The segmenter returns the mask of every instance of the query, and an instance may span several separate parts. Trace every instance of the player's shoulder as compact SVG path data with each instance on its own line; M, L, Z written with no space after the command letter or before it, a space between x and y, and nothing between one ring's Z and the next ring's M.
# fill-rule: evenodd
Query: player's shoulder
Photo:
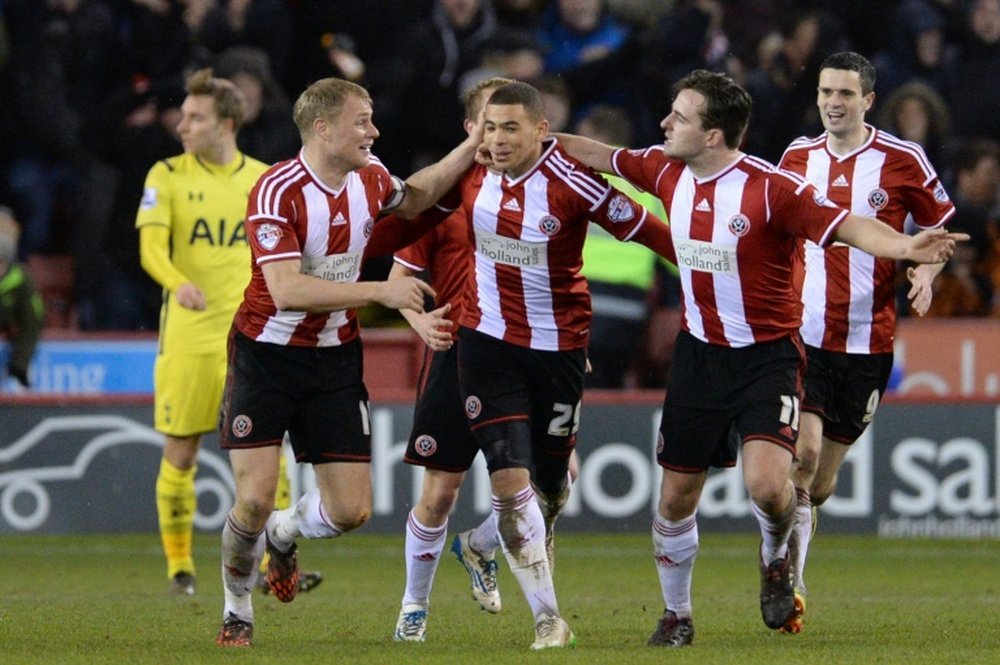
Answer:
M907 165L918 168L926 174L933 174L934 170L922 146L917 143L899 138L885 130L875 129L873 138L872 146L886 153L888 159L893 161L900 165Z
M264 173L270 169L271 165L257 159L249 155L241 153L242 157L242 163L237 169L238 172L242 172L250 176L259 177Z
M788 145L778 163L782 165L789 163L800 162L806 160L809 153L815 150L821 150L825 149L827 138L826 132L818 136L800 136L795 139Z

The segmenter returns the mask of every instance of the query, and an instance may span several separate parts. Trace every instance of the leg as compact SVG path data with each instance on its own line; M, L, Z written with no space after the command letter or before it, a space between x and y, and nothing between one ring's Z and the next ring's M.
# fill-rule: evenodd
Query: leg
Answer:
M569 469L570 463L576 459L575 449L569 457L536 450L534 471L532 482L542 513L545 526L545 537L546 553L549 564L550 571L554 576L554 524L569 498L573 476Z
M464 478L464 473L454 473L428 468L425 472L421 497L409 514L405 536L406 583L401 610L394 635L395 641L424 641L430 592L447 535L448 516L458 498L459 489Z
M793 537L795 541L797 557L793 563L794 575L793 585L800 594L805 595L804 571L810 538L813 528L813 508L816 504L811 490L816 477L823 441L823 421L819 415L809 412L801 412L798 438L796 445L796 459L793 469L792 478L796 493L797 502L794 525Z
M230 456L236 483L236 497L222 534L222 572L225 600L223 626L215 641L222 646L249 646L253 627L252 591L257 575L258 565L264 550L263 531L273 504L276 485L279 448L274 447L232 450Z
M335 538L364 524L370 516L372 496L370 477L370 463L338 463L313 464L318 487L303 495L295 505L285 510L273 512L267 522L267 548L270 558L267 576L272 593L283 602L291 602L297 594L300 577L295 540L299 537L311 538Z
M792 617L795 611L795 602L791 578L791 561L796 555L789 551L788 543L794 521L796 498L790 477L792 456L788 450L769 441L758 439L744 442L744 479L750 495L752 509L761 529L762 541L760 552L761 586L761 611L766 625L773 629L782 628Z
M560 616L554 587L546 556L544 519L531 486L526 460L530 458L530 427L527 421L510 421L506 426L507 437L482 447L490 470L493 493L493 507L502 548L511 571L517 580L532 611L535 621L537 639L532 645L532 650L573 645L576 639Z
M708 472L680 473L663 468L660 499L652 528L653 551L664 602L665 611L648 642L650 646L680 647L690 644L694 636L691 595L693 568L698 550L698 532L696 518L697 506Z
M200 436L178 437L167 435L165 439L163 455L156 483L156 502L161 539L167 561L167 576L172 580L170 593L182 595L193 595L195 591L195 570L192 552L193 525L196 506L195 484L196 460L199 447Z

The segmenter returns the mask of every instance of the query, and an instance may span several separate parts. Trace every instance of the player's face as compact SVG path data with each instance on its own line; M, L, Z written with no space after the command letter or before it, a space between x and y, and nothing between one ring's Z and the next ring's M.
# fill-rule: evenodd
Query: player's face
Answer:
M705 149L709 132L703 128L700 110L705 104L704 95L691 89L685 89L680 91L674 100L670 112L660 123L665 135L665 154L670 157L687 161L699 157Z
M371 105L360 97L349 95L345 101L338 117L328 123L321 135L328 155L346 171L354 170L366 167L370 163L372 146L379 133L373 122L373 113Z
M493 168L507 173L513 177L518 177L528 171L541 156L541 141L548 132L548 123L543 119L533 118L522 104L500 105L487 104L484 115L484 142L493 160Z
M863 127L865 114L871 106L874 99L874 93L862 94L860 75L855 71L826 68L822 70L819 77L817 104L824 128L833 136L844 136L858 131Z
M207 95L188 95L181 105L181 118L177 125L177 131L186 153L198 155L214 162L229 127L217 116L214 99Z

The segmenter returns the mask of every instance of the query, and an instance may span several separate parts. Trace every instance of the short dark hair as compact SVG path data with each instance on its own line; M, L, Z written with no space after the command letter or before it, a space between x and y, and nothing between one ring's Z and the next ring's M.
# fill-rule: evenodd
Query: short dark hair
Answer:
M522 105L532 118L540 120L544 119L544 108L541 94L535 87L527 83L516 81L497 88L490 97L487 106L500 105Z
M752 100L748 92L727 75L698 68L673 86L674 98L683 90L690 89L700 93L705 99L705 104L700 113L703 129L722 129L727 147L731 149L738 148L749 122L752 105Z
M867 95L874 90L876 79L876 71L874 65L865 57L855 52L849 51L842 51L827 56L821 64L820 70L831 69L854 71L859 74L860 81L863 95Z
M990 159L1000 163L1000 148L997 143L990 139L977 137L964 141L958 145L952 157L952 163L955 175L968 171L974 171L983 160Z

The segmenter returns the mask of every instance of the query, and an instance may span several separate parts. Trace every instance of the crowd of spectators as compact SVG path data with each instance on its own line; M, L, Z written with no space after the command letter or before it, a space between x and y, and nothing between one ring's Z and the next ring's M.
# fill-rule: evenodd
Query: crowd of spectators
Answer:
M461 140L462 92L482 76L501 75L531 81L544 91L553 127L571 129L596 109L629 123L633 146L662 142L658 123L670 104L672 82L698 66L728 72L752 91L754 109L745 149L775 162L793 137L822 132L815 103L818 64L831 51L851 49L870 57L878 68L876 111L881 127L923 146L959 206L952 226L970 233L974 240L955 256L941 280L941 295L932 314L943 316L1000 316L1000 50L1000 0L755 0L173 0L0 0L0 146L0 204L11 206L23 227L19 257L72 256L73 325L83 330L156 330L160 293L139 266L134 220L145 174L153 161L182 151L175 132L185 72L207 65L239 84L251 106L239 139L241 150L268 163L294 155L300 143L291 118L290 100L317 77L338 76L359 82L370 90L381 135L374 150L392 171L404 175L436 159Z

